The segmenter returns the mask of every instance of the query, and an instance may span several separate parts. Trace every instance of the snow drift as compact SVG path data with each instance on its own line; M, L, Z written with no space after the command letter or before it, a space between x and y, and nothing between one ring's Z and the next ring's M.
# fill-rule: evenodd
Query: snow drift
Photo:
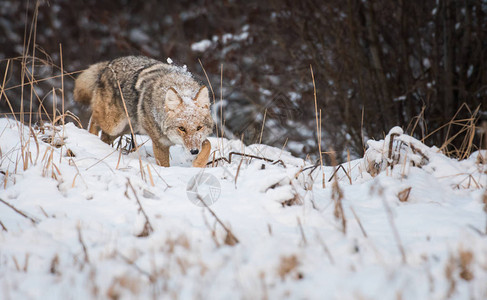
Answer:
M140 150L128 154L106 145L95 136L71 124L30 129L12 120L0 119L0 298L23 299L149 298L216 299L240 298L373 299L483 299L487 298L486 177L485 152L476 152L463 162L446 157L435 147L430 148L395 127L382 141L370 141L364 158L345 163L336 168L319 166L295 157L279 149L262 145L246 146L234 140L212 138L212 163L203 171L216 177L220 183L219 200L208 208L195 205L188 199L186 190L189 180L202 170L189 167L189 158L181 147L171 147L171 168L160 167L155 164L149 138L138 135Z

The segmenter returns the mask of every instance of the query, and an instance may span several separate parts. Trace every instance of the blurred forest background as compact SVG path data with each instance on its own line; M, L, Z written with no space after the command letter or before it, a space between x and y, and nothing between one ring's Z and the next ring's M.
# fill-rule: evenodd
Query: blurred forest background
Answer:
M222 110L225 136L241 138L248 144L260 142L284 148L302 157L311 154L315 159L318 152L316 114L321 112L322 151L334 149L340 162L347 159L348 149L352 157L363 155L364 141L370 138L381 139L393 126L398 125L417 136L454 154L463 149L474 149L482 143L477 127L486 116L487 82L487 0L432 0L418 1L396 0L340 0L200 1L58 0L44 1L2 0L0 4L0 74L3 88L0 101L0 113L42 111L52 113L53 94L60 95L60 89L64 87L65 109L77 114L85 125L89 116L85 109L72 102L73 80L77 72L96 62L126 55L145 55L164 61L169 57L178 65L186 65L203 83L207 81L198 59L204 67L212 84L216 99L215 112L218 119ZM314 89L310 65L313 69L317 95L317 108L314 102Z

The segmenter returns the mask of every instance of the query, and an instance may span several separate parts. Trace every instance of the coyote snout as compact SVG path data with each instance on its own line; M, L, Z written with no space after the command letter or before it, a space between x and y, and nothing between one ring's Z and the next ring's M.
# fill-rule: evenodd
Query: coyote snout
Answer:
M204 167L211 148L209 143L206 139L213 129L213 122L210 112L210 104L208 88L197 82L185 68L167 64L145 57L128 56L92 65L75 80L74 99L79 102L90 105L93 111L89 131L97 135L100 128L102 132L101 139L110 145L116 137L130 133L129 118L131 126L135 132L149 135L152 141L155 158L158 164L164 166L169 166L169 146L176 144L181 144L193 155L198 155L197 161Z

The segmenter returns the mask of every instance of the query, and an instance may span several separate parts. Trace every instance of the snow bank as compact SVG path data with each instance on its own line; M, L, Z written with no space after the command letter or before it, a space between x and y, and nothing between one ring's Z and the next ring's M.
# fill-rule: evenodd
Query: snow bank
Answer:
M30 130L11 120L0 118L0 298L26 299L147 298L201 298L224 299L232 298L381 299L485 299L487 295L487 260L486 217L482 200L487 182L481 151L465 161L453 160L394 128L383 141L370 141L365 158L346 163L337 169L316 167L279 149L262 145L245 146L237 140L211 139L214 165L203 170L219 179L221 197L209 208L195 206L186 195L187 183L202 170L190 168L190 158L180 146L171 147L171 168L155 166L150 139L138 135L139 151L127 154L103 143L95 136L68 123L65 127L47 127Z

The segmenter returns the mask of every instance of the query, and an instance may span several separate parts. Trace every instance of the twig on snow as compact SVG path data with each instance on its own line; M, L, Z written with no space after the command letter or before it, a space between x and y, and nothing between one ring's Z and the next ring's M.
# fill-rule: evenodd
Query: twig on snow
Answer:
M236 152L230 152L228 158L222 156L207 163L207 165L211 165L213 166L215 162L218 162L222 160L228 163L232 163L232 156L241 156L249 158L263 160L267 162L272 162L270 163L275 164L280 163L285 169L286 167L285 163L280 159L278 160L272 160L268 158L242 153Z
M127 178L127 184L131 189L139 206L139 210L143 215L145 219L144 229L143 229L141 233L136 236L138 237L145 237L150 235L154 230L144 209L143 208L141 203L134 188L131 183L129 178Z
M12 205L0 198L0 202L6 205L25 218L29 219L33 224L37 224L38 222L38 220L25 214L25 213L16 208Z
M1 229L7 232L9 231L7 229L4 225L0 220L0 226L3 228Z
M219 218L215 213L205 202L198 193L197 197L200 201L205 206L215 219L222 227L225 231L226 233L225 244L232 246L238 243L239 243L239 241L235 235L232 232Z
M384 199L382 199L384 207L385 207L390 225L393 231L394 237L397 243L400 252L401 254L403 264L407 264L406 254L403 245L396 227L394 222L393 217L392 211Z
M82 237L81 231L81 227L79 223L77 227L78 235L78 239L82 247L82 248L84 255L84 262L86 263L90 263L89 257L88 253L87 248Z

